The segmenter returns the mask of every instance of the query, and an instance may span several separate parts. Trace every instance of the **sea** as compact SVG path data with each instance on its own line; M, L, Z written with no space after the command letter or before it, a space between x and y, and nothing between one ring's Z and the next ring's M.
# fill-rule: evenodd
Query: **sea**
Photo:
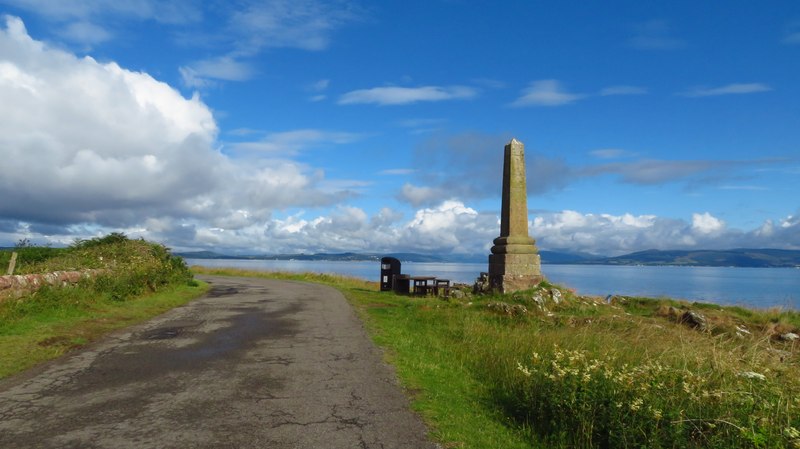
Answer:
M612 295L662 297L714 303L722 305L737 305L754 308L778 308L800 310L800 268L691 267L669 266L633 266L544 264L541 269L549 281L574 290L579 294L605 297ZM376 261L314 261L280 260L194 259L187 259L187 264L209 267L230 267L250 270L324 273L344 275L378 282L380 278L380 264ZM402 262L401 273L419 276L433 276L460 283L472 284L481 272L487 271L487 264L471 263L430 263Z

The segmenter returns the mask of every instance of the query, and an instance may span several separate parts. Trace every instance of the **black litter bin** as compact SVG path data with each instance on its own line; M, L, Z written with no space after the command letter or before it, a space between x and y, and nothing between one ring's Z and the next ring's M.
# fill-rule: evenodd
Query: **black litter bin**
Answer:
M380 291L391 291L393 285L394 277L401 273L401 264L398 259L391 257L383 257L381 260L381 270Z
M399 274L394 277L394 283L393 287L395 293L402 294L410 294L410 286L411 280L409 275Z

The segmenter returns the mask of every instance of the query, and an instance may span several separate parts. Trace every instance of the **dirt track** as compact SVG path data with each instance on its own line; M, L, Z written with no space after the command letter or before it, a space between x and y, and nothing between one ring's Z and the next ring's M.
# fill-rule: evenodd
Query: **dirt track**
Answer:
M118 332L96 344L24 374L0 382L0 448L154 448L158 447L235 448L436 448L426 438L424 424L411 412L390 368L383 363L379 352L371 343L349 305L337 290L323 286L275 280L202 276L214 286L210 294L144 324Z

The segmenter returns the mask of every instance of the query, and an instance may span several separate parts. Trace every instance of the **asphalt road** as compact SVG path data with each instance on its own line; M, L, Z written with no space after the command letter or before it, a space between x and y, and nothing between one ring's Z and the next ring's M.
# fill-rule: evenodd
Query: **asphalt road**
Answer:
M426 439L426 427L410 409L391 368L382 362L380 351L373 346L348 303L337 290L319 285L273 280L203 276L213 287L208 295L141 325L120 331L95 344L16 377L0 381L0 448L306 448L437 448Z

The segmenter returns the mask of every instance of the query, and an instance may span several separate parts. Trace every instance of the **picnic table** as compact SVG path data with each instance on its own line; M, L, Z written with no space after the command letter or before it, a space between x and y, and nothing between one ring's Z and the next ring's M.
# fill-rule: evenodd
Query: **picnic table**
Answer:
M438 279L434 276L410 276L409 279L412 283L413 287L413 294L424 296L429 294L438 295L441 290L445 295L449 295L450 289L450 281L447 279Z

